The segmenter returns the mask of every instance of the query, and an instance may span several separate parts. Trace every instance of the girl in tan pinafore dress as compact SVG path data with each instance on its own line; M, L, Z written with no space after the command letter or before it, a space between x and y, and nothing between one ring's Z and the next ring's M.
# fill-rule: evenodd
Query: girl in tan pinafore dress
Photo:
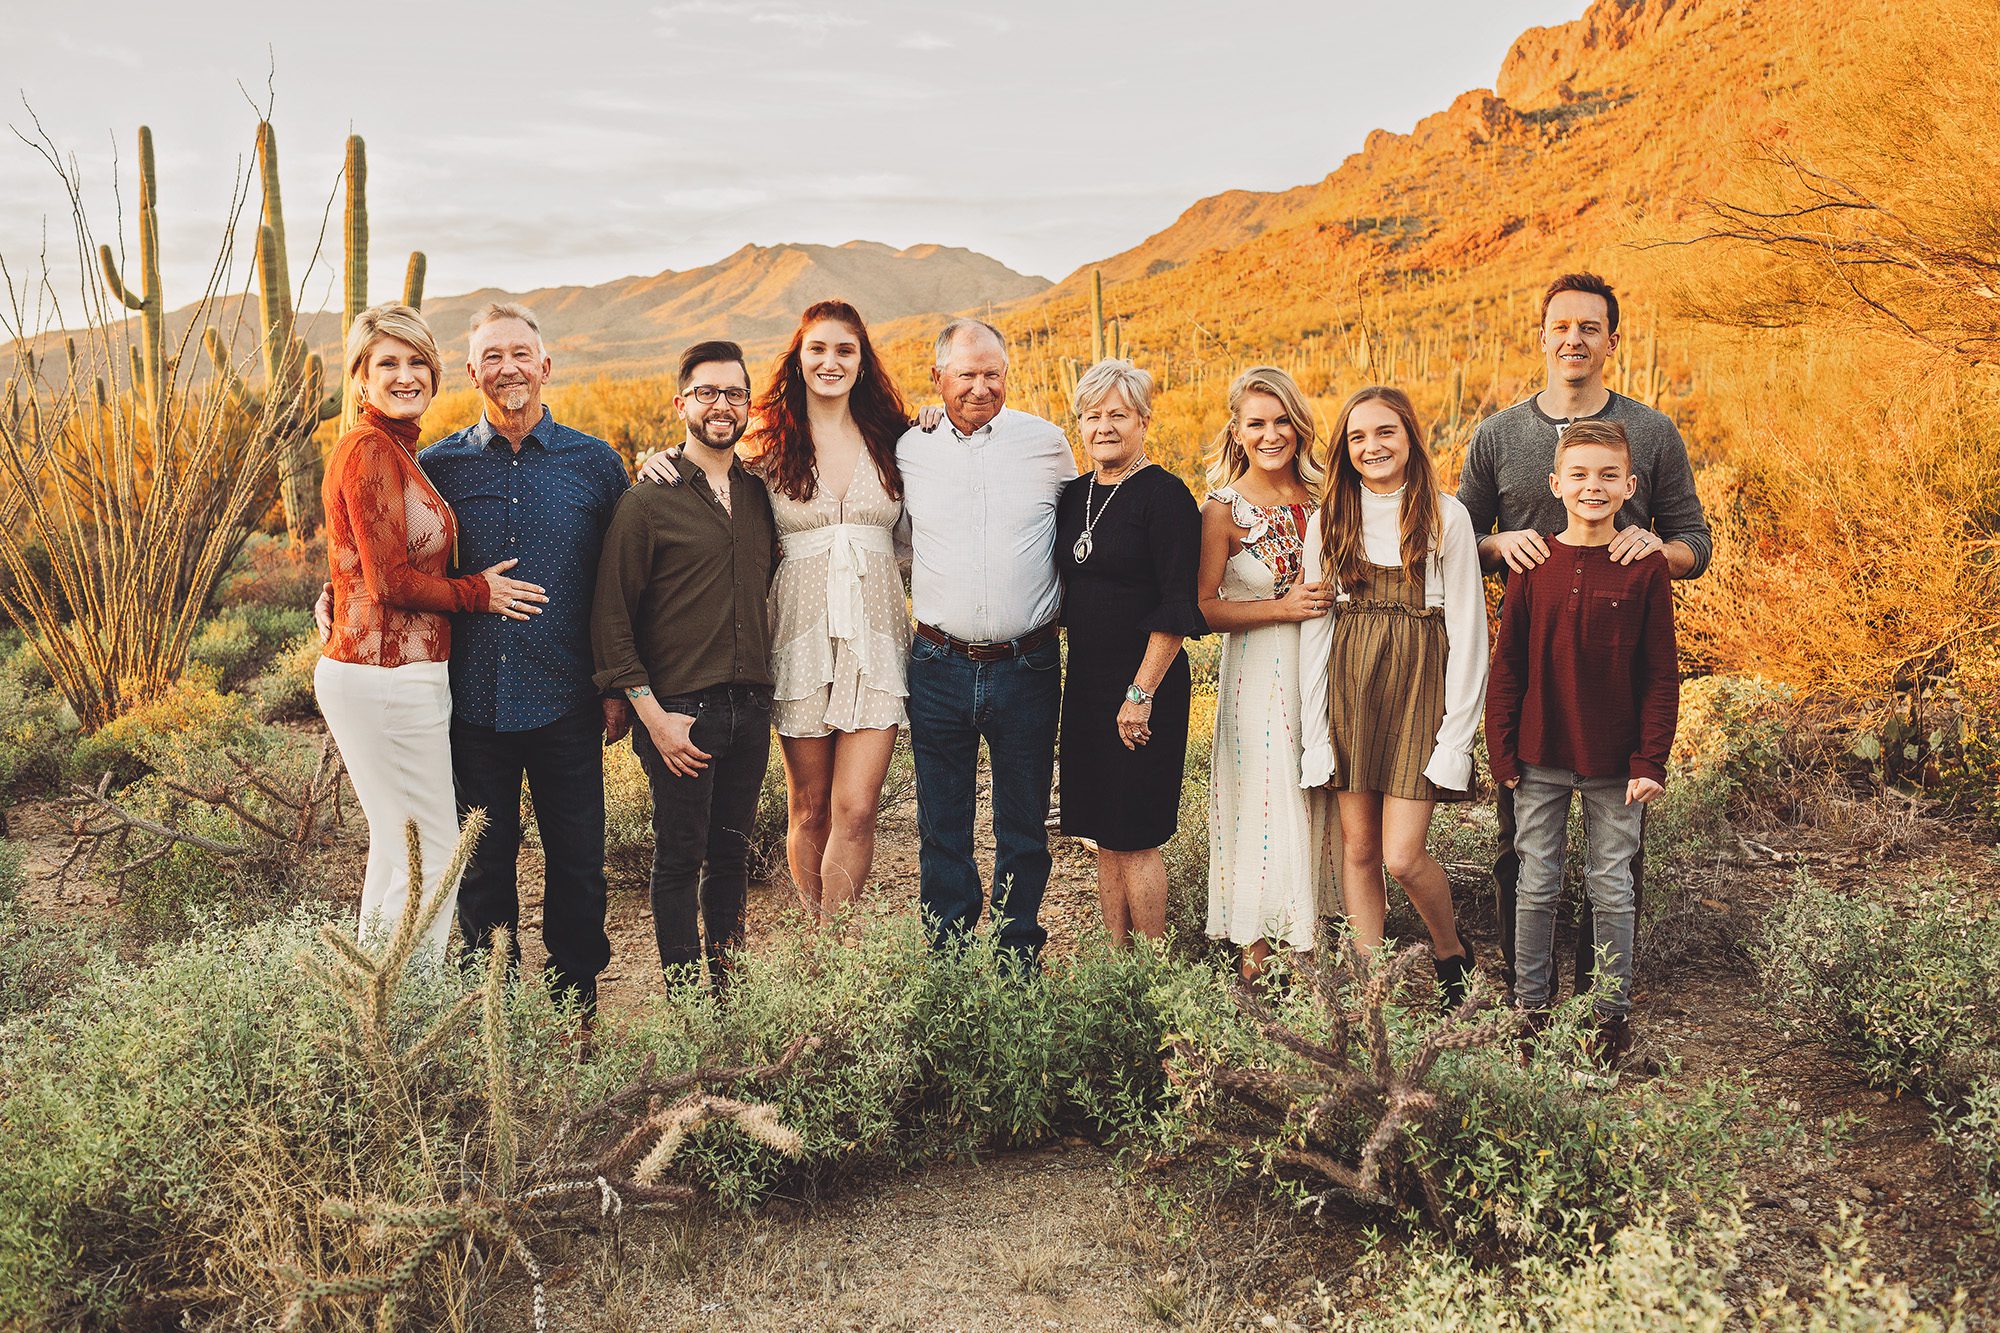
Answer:
M1441 492L1410 401L1399 389L1374 387L1358 391L1344 406L1331 441L1326 495L1305 536L1305 578L1333 580L1339 590L1333 616L1303 624L1300 668L1305 730L1301 785L1329 785L1337 794L1343 842L1342 897L1359 946L1369 951L1381 942L1387 903L1385 868L1402 887L1429 929L1440 983L1448 1007L1462 999L1472 956L1455 931L1448 880L1425 844L1436 801L1465 799L1471 786L1473 740L1483 706L1487 661L1485 605L1475 536L1463 505Z

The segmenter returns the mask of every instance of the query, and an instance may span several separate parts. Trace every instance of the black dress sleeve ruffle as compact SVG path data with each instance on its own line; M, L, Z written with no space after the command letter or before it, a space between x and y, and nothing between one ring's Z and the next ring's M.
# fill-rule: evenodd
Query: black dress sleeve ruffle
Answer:
M1201 524L1199 507L1185 484L1164 468L1154 467L1147 509L1147 539L1154 568L1158 571L1160 596L1156 606L1141 618L1141 627L1147 632L1194 638L1205 636L1210 630L1198 607L1196 587L1200 552Z

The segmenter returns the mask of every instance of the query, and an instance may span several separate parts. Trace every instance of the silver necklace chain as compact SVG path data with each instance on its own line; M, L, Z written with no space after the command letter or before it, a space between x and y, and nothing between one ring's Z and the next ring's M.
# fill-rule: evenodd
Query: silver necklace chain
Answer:
M1105 506L1092 516L1096 473L1093 469L1087 484L1086 502L1083 531L1072 548L1075 562L1083 565L1094 551L1093 530L1116 498L1117 489L1108 487L1109 492ZM1133 465L1119 476L1119 486L1151 462L1142 455Z

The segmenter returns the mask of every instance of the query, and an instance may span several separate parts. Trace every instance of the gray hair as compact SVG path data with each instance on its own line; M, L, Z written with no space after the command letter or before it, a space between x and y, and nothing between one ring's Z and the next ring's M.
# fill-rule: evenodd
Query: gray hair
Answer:
M1149 373L1124 360L1107 358L1090 367L1078 380L1072 398L1072 411L1078 415L1115 394L1120 394L1141 418L1150 419L1151 411L1150 401L1153 379Z
M952 320L942 329L936 340L934 352L934 363L940 370L946 367L959 335L969 330L982 330L993 339L1000 349L1004 360L1009 352L1006 337L992 324L975 318L964 317Z
M491 302L476 311L469 321L468 333L475 333L486 324L501 320L517 320L527 325L534 334L538 346L544 344L539 323L533 312L524 304L509 302Z

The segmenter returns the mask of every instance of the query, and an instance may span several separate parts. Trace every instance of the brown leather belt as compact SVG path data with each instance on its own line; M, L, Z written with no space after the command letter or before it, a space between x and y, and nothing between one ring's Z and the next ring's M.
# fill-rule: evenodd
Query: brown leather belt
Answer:
M1012 659L1029 653L1055 640L1059 629L1053 621L1015 640L996 642L969 642L955 638L929 625L920 622L914 627L917 636L975 662L990 662Z

